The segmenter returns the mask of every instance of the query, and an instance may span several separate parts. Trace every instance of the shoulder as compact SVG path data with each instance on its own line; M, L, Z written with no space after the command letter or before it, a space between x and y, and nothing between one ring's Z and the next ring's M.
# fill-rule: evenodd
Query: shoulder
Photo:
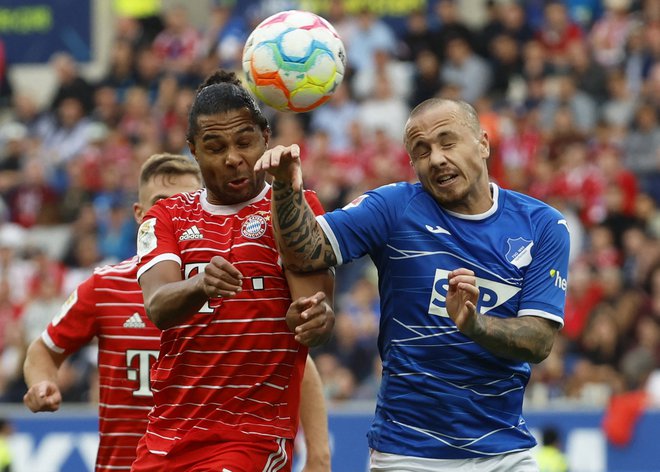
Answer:
M506 194L506 205L510 215L515 215L515 218L520 218L525 219L534 230L534 233L542 237L546 237L564 239L568 240L568 235L570 230L567 220L561 212L544 202L524 194L513 191L500 189Z
M506 202L506 206L512 210L527 216L536 222L564 220L564 216L558 210L544 202L530 196L515 191L499 188L505 194Z
M92 276L90 277L97 286L103 280L109 277L129 277L137 272L138 264L138 256L134 256L116 264L100 266L94 269Z
M390 184L384 185L368 192L364 195L377 195L388 200L401 201L401 200L408 201L425 193L420 183L398 182Z

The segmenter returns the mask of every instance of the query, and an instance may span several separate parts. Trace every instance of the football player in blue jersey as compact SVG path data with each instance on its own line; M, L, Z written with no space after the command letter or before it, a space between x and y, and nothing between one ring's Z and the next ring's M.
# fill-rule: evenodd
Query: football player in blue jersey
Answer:
M381 315L378 345L383 364L383 375L374 420L368 434L372 471L435 471L439 470L538 471L530 450L536 443L525 424L522 412L524 392L530 376L530 363L538 363L547 357L563 321L570 238L565 219L557 210L528 196L501 188L490 182L487 169L490 142L473 107L465 102L433 98L414 108L405 127L405 145L420 182L391 184L368 192L342 208L316 218L303 199L299 146L269 149L256 164L257 170L267 169L273 176L273 209L283 262L292 270L309 271L339 265L368 254L378 268ZM313 320L300 320L299 333L313 325Z

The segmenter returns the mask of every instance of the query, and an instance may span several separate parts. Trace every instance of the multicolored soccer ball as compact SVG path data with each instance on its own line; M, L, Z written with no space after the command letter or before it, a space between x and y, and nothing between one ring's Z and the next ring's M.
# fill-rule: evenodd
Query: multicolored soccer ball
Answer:
M261 22L249 36L244 47L242 63L248 86L257 97L269 106L282 111L305 112L314 109L327 101L342 81L346 63L346 56L344 46L335 29L328 21L313 13L299 10L291 10L275 14Z

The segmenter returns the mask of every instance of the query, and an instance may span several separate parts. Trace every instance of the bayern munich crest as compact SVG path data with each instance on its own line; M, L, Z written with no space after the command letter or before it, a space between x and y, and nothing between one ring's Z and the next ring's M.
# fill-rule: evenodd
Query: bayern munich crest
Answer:
M244 222L241 228L241 232L244 237L252 239L256 239L264 235L266 231L267 227L267 219L260 215L250 215Z

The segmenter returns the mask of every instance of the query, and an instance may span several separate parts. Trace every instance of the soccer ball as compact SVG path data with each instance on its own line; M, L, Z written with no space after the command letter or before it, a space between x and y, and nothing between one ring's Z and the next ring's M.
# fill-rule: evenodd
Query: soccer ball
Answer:
M281 111L304 112L314 109L327 101L342 81L345 69L346 56L343 44L333 26L323 18L310 12L291 10L272 15L260 23L249 36L244 47L242 62L248 86L255 95L266 104Z

